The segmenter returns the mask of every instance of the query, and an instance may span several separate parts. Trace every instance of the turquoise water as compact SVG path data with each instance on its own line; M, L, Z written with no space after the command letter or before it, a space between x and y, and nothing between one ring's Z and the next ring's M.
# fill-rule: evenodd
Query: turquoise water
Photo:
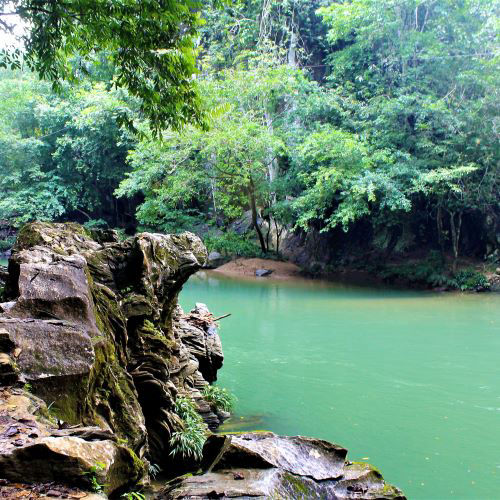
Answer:
M5 266L9 265L8 264L8 260L3 258L0 258L0 265Z
M264 279L249 281L224 278L211 273L204 280L193 276L182 292L180 302L188 310L197 302L205 302L216 315L233 314L220 322L225 358L224 368L220 372L219 383L229 388L238 398L235 414L228 426L238 429L266 429L289 435L310 435L336 442L348 448L350 460L365 460L379 467L387 480L401 487L410 499L489 499L500 498L500 294L450 294L365 288L309 282L271 282Z

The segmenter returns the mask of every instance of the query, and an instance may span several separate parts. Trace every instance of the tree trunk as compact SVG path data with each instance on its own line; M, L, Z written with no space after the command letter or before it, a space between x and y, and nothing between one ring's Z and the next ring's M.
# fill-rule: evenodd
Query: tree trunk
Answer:
M279 228L279 226L276 218L272 219L274 220L276 232L276 253L279 257L280 255L280 245L281 235L283 231L283 227Z
M458 210L457 219L455 223L455 212L449 211L450 219L450 223L452 242L454 260L452 269L454 274L457 270L457 266L459 253L459 245L460 237L462 222L462 218L463 212Z
M256 204L255 193L255 187L252 179L250 182L248 192L252 216L252 222L255 230L258 236L262 252L267 254L267 250L264 238L261 229L258 224L257 208Z
M293 68L297 68L298 64L297 63L297 59L296 55L297 47L298 37L292 27L292 30L290 42L288 52L288 65Z
M442 207L438 205L437 212L436 221L437 225L438 241L440 248L442 256L444 257L445 252L444 239L443 218Z

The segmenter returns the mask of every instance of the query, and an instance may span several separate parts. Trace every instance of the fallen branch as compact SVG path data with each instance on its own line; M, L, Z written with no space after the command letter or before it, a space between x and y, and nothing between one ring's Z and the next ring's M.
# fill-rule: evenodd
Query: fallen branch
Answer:
M225 318L231 316L231 313L230 313L223 315L219 317L213 319L215 320L212 321L217 321Z

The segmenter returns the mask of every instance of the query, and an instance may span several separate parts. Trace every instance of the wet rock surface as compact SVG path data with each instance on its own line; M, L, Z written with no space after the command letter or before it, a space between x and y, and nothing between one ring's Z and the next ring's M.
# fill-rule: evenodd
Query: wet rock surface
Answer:
M322 440L298 436L294 437L278 436L269 432L260 432L232 435L221 435L209 437L204 449L206 473L200 475L184 477L173 482L157 497L163 499L244 498L337 499L405 499L404 494L397 488L386 483L378 470L367 464L359 464L346 461L347 450L339 446Z

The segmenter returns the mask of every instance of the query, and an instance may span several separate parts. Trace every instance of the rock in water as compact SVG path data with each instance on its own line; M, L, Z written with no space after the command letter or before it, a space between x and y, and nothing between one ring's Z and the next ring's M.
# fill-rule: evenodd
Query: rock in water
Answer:
M269 276L271 275L273 271L269 269L257 269L255 272L255 276L258 277L264 277Z
M182 425L172 408L177 394L189 394L197 401L203 416L212 427L218 424L217 416L203 399L199 389L215 378L224 358L211 313L207 311L185 315L177 305L177 296L186 280L206 263L207 253L200 239L191 233L176 235L140 234L121 242L113 234L91 235L77 224L31 223L21 230L11 256L4 300L0 307L0 383L4 385L16 383L24 384L51 407L51 414L67 425L97 426L110 435L88 440L77 433L70 435L54 435L54 430L39 433L38 437L20 441L11 449L0 449L1 457L9 472L0 474L15 481L39 481L48 469L30 466L36 456L54 457L53 470L71 482L92 468L92 462L104 463L106 472L103 477L110 492L138 479L137 467L145 456L160 464L168 460L170 435ZM118 447L113 439L127 445ZM8 406L1 410L8 416ZM36 420L39 416L32 414L30 418Z
M235 435L211 436L206 443L204 453L207 472L201 475L185 477L170 485L159 497L164 499L205 498L257 498L262 499L275 498L298 499L382 499L404 500L405 496L399 489L386 483L378 470L367 464L353 463L345 461L347 450L341 447L322 440L298 436L294 437L278 436L269 432L260 432Z

